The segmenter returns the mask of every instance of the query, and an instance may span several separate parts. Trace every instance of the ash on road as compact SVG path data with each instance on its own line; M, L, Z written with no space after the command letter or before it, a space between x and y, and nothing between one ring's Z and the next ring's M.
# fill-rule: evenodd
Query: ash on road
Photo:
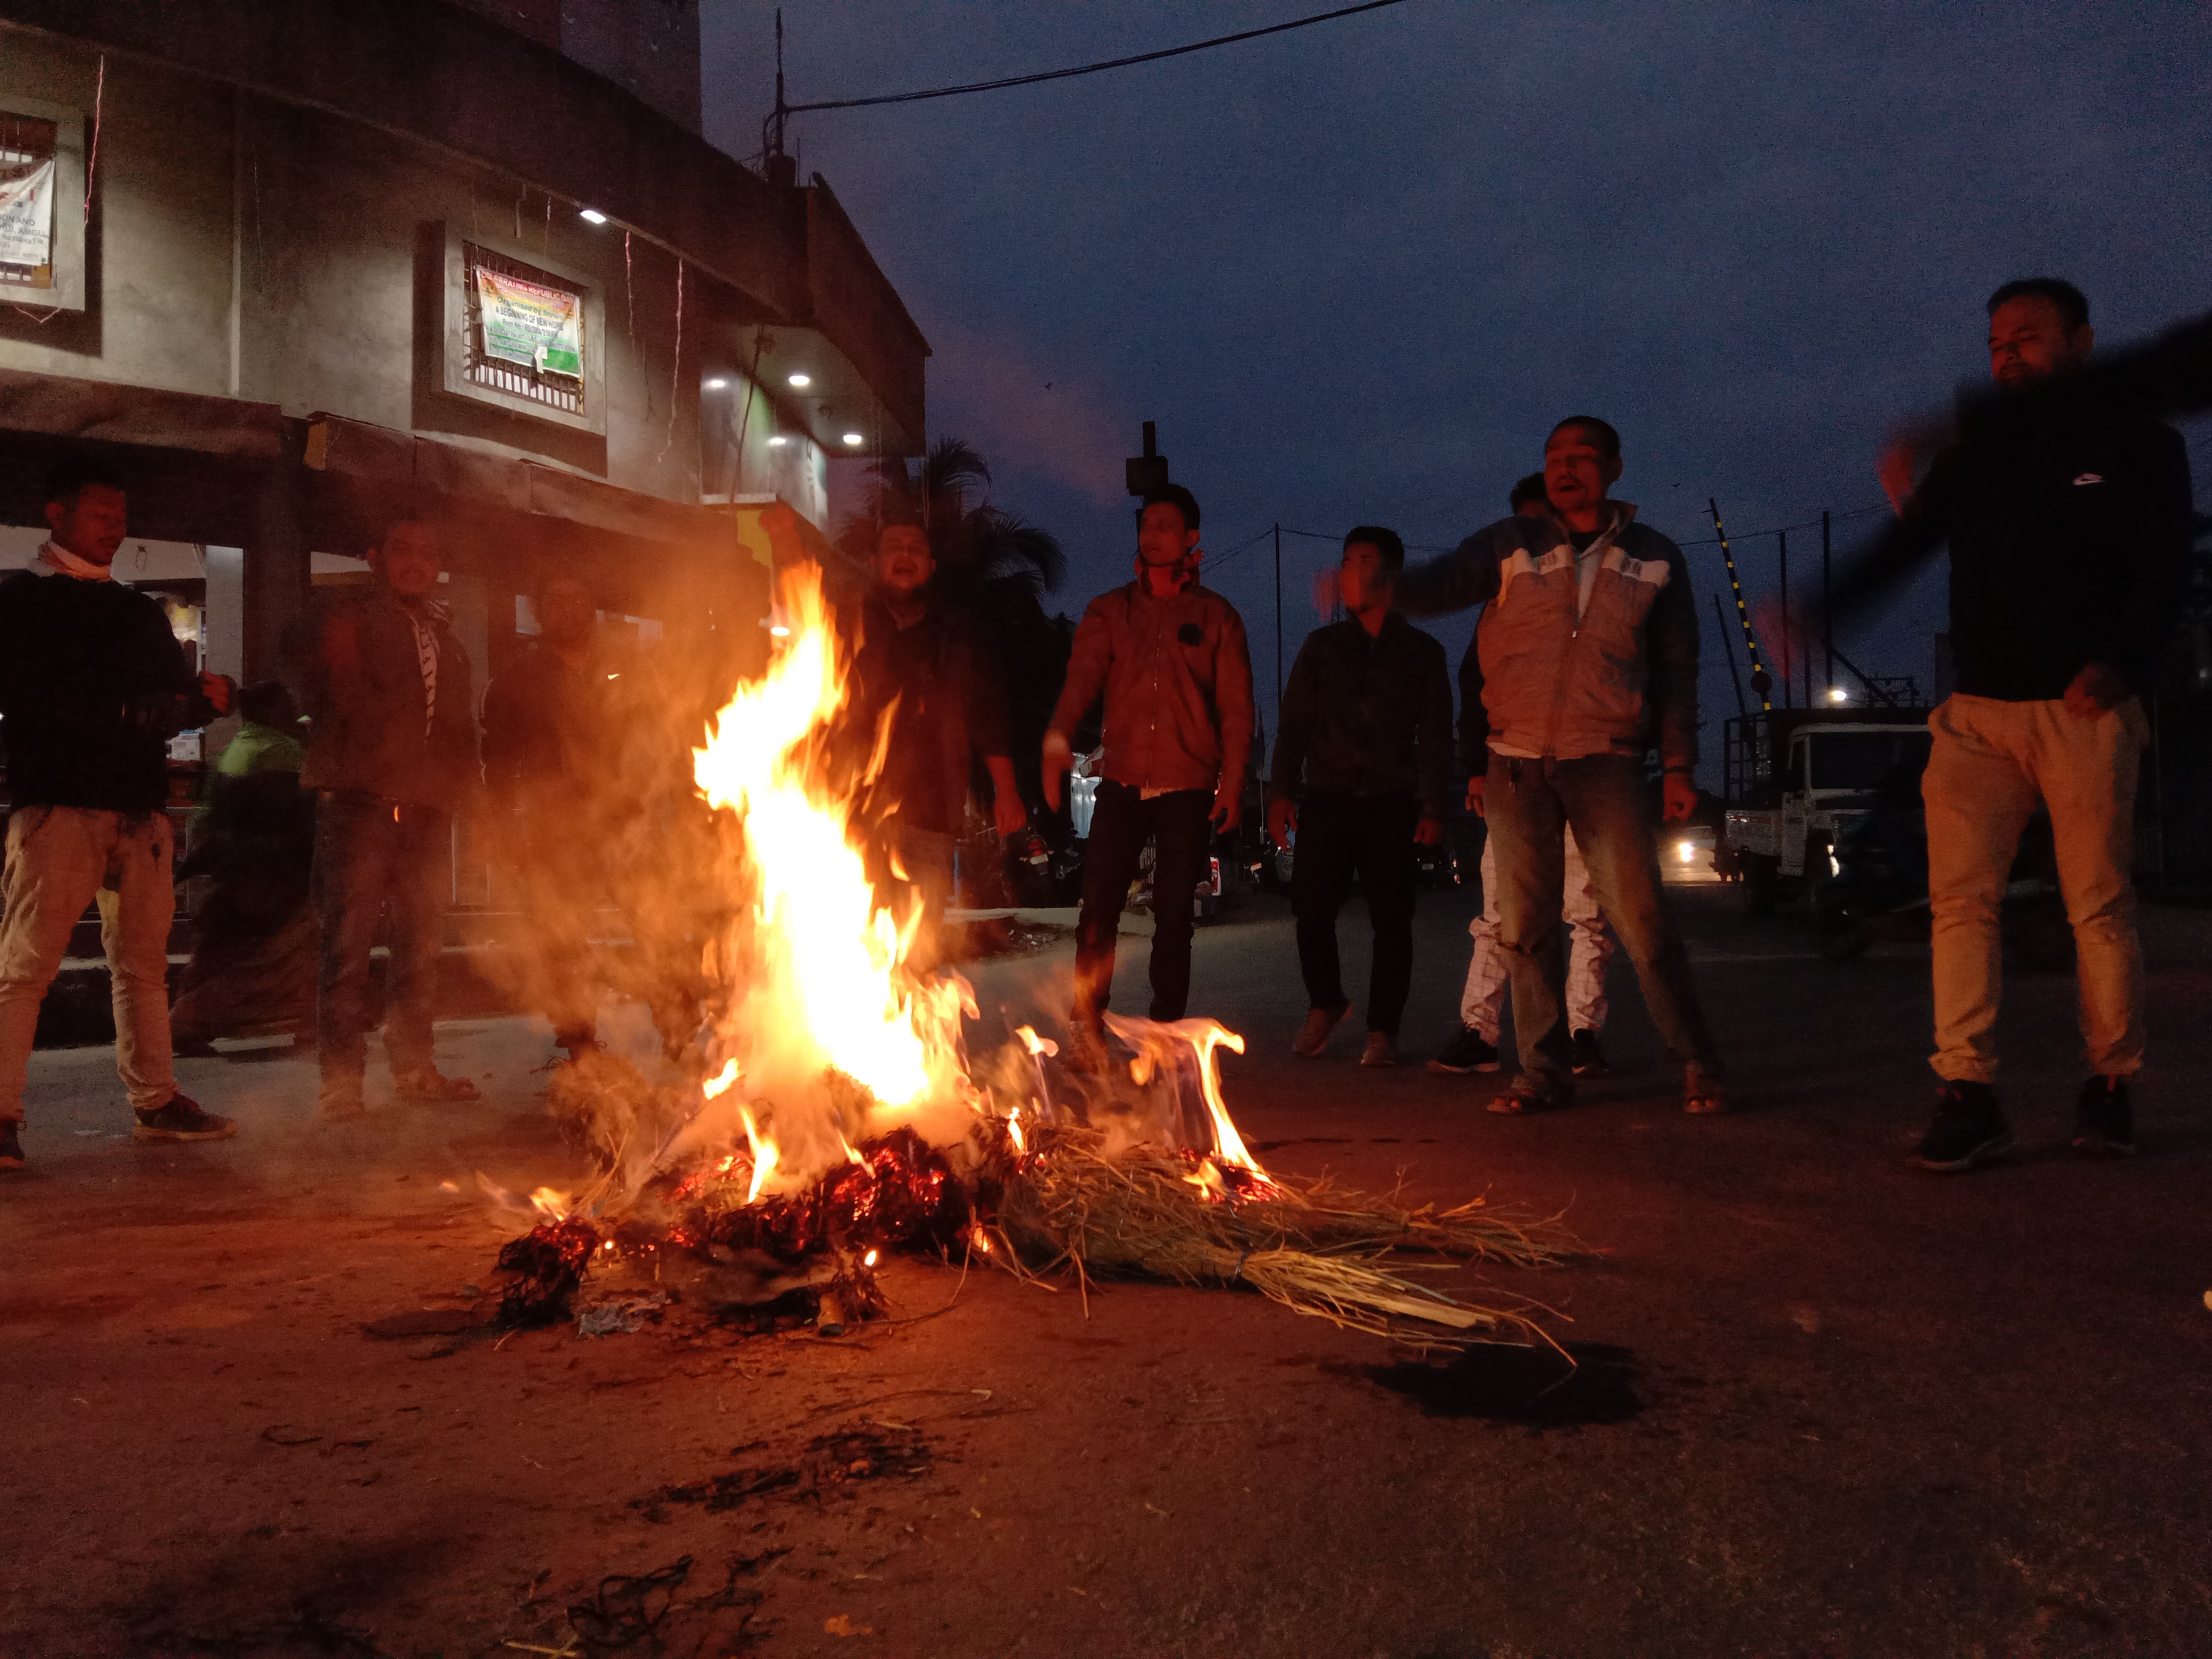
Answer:
M0 1552L0 1655L18 1656L592 1653L1252 1656L2202 1653L2212 1641L2212 1100L2205 918L2147 911L2154 1056L2138 1095L2143 1155L2129 1164L2080 1164L2063 1150L2076 1072L2070 979L2014 979L2005 1017L2006 1096L2024 1150L2006 1167L1948 1182L1902 1165L1929 1104L1925 953L1899 945L1832 966L1801 921L1741 918L1724 891L1677 892L1743 1110L1726 1120L1686 1119L1624 971L1607 1045L1621 1073L1559 1115L1513 1121L1481 1111L1492 1080L1358 1070L1353 1030L1315 1062L1287 1051L1302 1009L1287 919L1264 906L1200 934L1194 1002L1251 1041L1224 1068L1232 1110L1272 1167L1440 1199L1479 1193L1566 1215L1600 1259L1559 1273L1489 1277L1551 1304L1579 1370L1524 1352L1426 1365L1247 1296L1133 1285L1055 1294L989 1273L901 1262L886 1279L901 1318L840 1341L724 1329L691 1306L637 1298L634 1334L486 1333L474 1323L499 1237L473 1184L479 1168L517 1190L577 1173L542 1116L544 1030L514 1019L442 1026L440 1063L486 1088L483 1104L441 1114L379 1105L364 1126L319 1125L308 1060L186 1061L186 1089L243 1122L234 1142L183 1147L134 1145L106 1050L41 1054L34 1063L29 1170L0 1183L0 1393L9 1541ZM1464 899L1429 899L1407 1048L1425 1053L1448 1034L1465 958ZM988 1026L1064 1006L1066 947L978 975ZM1142 945L1125 951L1119 1004L1141 1007Z

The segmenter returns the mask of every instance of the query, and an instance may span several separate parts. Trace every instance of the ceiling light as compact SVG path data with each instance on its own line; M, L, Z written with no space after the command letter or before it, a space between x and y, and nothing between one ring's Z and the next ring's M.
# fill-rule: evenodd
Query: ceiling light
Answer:
M770 447L782 447L787 445L789 441L788 436L779 434L769 436L767 441Z
M718 390L724 389L729 384L726 377L717 376L707 380L704 384L707 390Z
M607 216L598 210L588 207L580 210L579 216L589 223L595 225L605 224L607 221Z
M771 625L769 631L774 637L780 638L788 637L791 632L787 626L778 623Z
M842 441L847 447L858 447L864 443L864 435L858 432L848 432L842 434Z
M793 388L803 389L811 385L811 376L801 371L788 375L787 383Z
M1829 701L1833 704L1843 704L1848 702L1848 692L1844 688L1838 686L1831 688L1828 693Z

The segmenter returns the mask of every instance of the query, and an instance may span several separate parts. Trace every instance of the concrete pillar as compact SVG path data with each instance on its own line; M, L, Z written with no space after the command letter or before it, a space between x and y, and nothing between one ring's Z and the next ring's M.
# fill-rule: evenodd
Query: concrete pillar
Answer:
M287 435L287 453L273 466L257 492L254 518L257 534L242 557L242 680L283 678L297 689L303 684L303 664L294 660L294 653L307 646L302 637L312 592L311 564L303 514L304 480L296 438Z
M210 545L204 548L206 588L204 617L204 663L209 670L245 683L245 553L241 549Z

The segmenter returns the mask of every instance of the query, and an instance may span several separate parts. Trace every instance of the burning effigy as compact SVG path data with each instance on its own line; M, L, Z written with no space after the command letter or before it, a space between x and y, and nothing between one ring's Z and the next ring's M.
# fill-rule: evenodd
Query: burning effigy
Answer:
M563 1317L587 1274L684 1267L744 1286L723 1297L763 1315L800 1309L842 1325L882 1311L876 1271L887 1251L985 1261L1020 1274L1155 1279L1254 1290L1295 1310L1424 1349L1543 1338L1537 1306L1517 1298L1479 1305L1423 1282L1420 1269L1475 1259L1533 1267L1560 1261L1571 1248L1554 1226L1495 1212L1484 1201L1417 1207L1269 1175L1238 1134L1222 1094L1219 1050L1243 1051L1243 1039L1207 1018L1163 1024L1106 1016L1115 1048L1103 1070L1063 1066L1056 1042L1025 1025L990 1054L970 1055L965 1031L978 1012L969 983L950 969L917 970L921 906L872 887L852 814L853 776L833 753L847 668L815 569L787 572L780 602L789 631L761 677L739 685L694 751L693 777L717 822L724 927L705 947L702 1021L678 1082L653 1084L618 1057L589 1053L556 1078L550 1106L592 1153L599 1173L580 1191L532 1194L535 1225L502 1249L503 1322L525 1325ZM882 767L888 722L864 769Z

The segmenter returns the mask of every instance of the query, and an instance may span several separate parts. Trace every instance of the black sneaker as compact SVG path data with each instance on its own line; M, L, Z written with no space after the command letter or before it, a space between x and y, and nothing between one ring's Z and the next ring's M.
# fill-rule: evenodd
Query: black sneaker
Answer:
M2076 1152L2093 1157L2125 1157L2135 1153L2131 1106L2126 1079L2097 1075L2084 1084L2077 1100L2075 1132L2070 1145Z
M1971 1082L1948 1082L1942 1088L1931 1124L1909 1160L1916 1167L1941 1172L1961 1172L2010 1151L2014 1142L1992 1089L1987 1085Z
M1456 1074L1497 1072L1501 1065L1498 1046L1483 1039L1474 1028L1462 1024L1457 1034L1441 1052L1427 1063L1429 1071Z
M1595 1079L1610 1077L1611 1069L1602 1053L1595 1030L1582 1030L1572 1032L1572 1073L1578 1077Z
M0 1170L15 1170L24 1168L25 1159L20 1139L21 1121L17 1120L0 1120Z
M236 1125L233 1120L207 1113L185 1094L178 1093L159 1108L136 1112L135 1139L144 1140L208 1140L228 1138L236 1133Z

